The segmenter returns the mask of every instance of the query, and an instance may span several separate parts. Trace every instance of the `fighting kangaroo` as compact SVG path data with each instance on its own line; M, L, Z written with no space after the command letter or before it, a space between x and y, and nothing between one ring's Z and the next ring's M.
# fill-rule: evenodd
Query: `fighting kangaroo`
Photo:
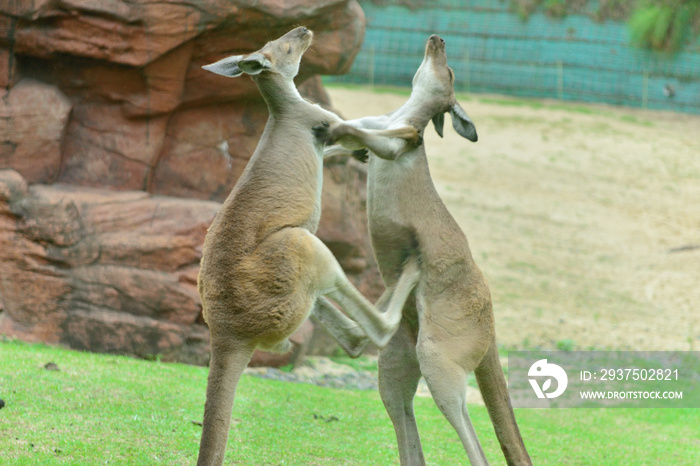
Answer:
M420 256L421 278L403 310L403 318L397 332L379 355L379 386L381 397L395 428L402 466L425 464L413 409L413 400L420 377L424 376L436 404L457 432L472 464L485 465L487 461L469 417L465 400L467 375L474 372L508 465L531 464L514 416L497 352L492 305L489 288L471 254L466 237L439 197L431 180L424 144L391 161L370 156L368 172L368 216L371 241L382 278L389 289L395 286L406 258L412 255ZM409 125L423 131L432 119L438 135L442 136L445 112L450 112L454 129L462 136L472 141L478 140L475 126L454 97L454 74L447 64L444 41L434 34L427 42L423 62L414 76L412 92L407 102L394 112L381 116L363 118L346 122L358 128L386 129Z
M244 73L252 76L268 106L269 118L257 147L236 185L216 216L206 235L198 280L198 289L202 300L204 317L210 328L211 356L198 465L217 465L223 463L236 385L255 348L284 352L291 348L288 339L314 308L315 315L350 346L363 331L378 346L384 346L399 324L403 305L419 276L416 260L408 261L398 285L380 298L387 313L380 313L353 287L329 249L315 236L321 212L323 143L338 141L352 148L366 147L388 158L396 158L401 152L421 143L416 128L406 127L394 130L366 131L346 126L339 117L303 99L293 83L302 56L311 43L313 32L300 26L251 54L228 57L204 68L220 75L236 77ZM348 317L343 316L324 295L336 301Z

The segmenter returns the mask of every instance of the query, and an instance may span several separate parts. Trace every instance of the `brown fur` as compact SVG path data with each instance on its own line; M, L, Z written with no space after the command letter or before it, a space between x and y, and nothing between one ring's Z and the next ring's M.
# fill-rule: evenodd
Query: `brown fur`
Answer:
M368 214L371 239L381 274L387 287L394 287L407 256L420 255L421 277L414 293L406 302L400 327L387 346L380 351L379 364L380 394L395 427L402 465L421 465L425 463L413 410L413 400L420 376L424 376L436 403L457 432L472 464L488 464L469 418L465 401L467 373L474 371L500 443L508 464L529 465L531 461L523 443L511 406L495 342L494 318L489 288L470 251L466 237L437 194L430 176L425 147L421 145L391 162L371 156L368 174ZM432 120L441 135L445 112L451 112L454 129L463 136L473 141L477 139L475 127L455 99L453 88L454 75L447 65L444 43L437 35L427 41L424 61L414 77L412 96L400 109L383 116L362 118L348 123L359 128L383 129L409 124L423 130Z
M302 99L293 84L302 55L311 42L312 32L300 26L252 54L227 58L204 68L232 78L246 72L253 77L268 105L270 115L260 141L244 172L212 223L205 240L198 283L205 319L211 330L211 360L198 465L217 465L223 463L236 385L255 348L284 352L290 348L288 338L308 316L318 299L320 304L313 310L350 351L354 351L356 335L366 333L376 344L384 345L399 325L402 304L417 281L417 264L409 260L397 287L388 291L384 298L386 313L380 313L351 284L328 248L314 235L320 219L323 143L337 140L355 147L368 147L392 159L420 141L415 128L406 127L388 131L361 131L344 125L338 117ZM333 298L350 317L343 316L323 295Z

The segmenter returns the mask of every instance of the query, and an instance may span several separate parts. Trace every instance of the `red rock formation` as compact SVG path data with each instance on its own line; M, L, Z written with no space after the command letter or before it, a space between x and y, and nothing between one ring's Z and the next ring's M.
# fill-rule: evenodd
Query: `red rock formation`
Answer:
M61 161L61 142L64 129L67 123L71 106L64 94L54 86L27 78L22 80L12 88L12 92L0 92L0 152L0 163L4 166L10 166L21 172L31 180L39 182L53 181L60 169Z
M138 191L121 192L59 184L52 186L37 184L29 186L17 171L3 170L0 174L0 293L4 308L0 320L0 333L17 336L26 340L65 344L80 349L141 355L161 355L165 358L205 364L208 332L200 317L201 307L196 289L196 277L203 239L207 228L219 208L218 202L161 197Z
M15 91L10 84L25 76L41 81L40 86L54 86L72 101L72 111L61 140L61 164L46 169L45 178L37 178L23 167L16 167L31 182L57 180L79 185L144 190L162 194L179 193L185 184L187 196L222 201L245 164L230 162L222 145L228 145L230 158L246 160L259 137L267 109L251 79L244 77L229 82L200 68L230 53L257 50L269 37L277 37L301 21L316 32L315 42L304 58L298 80L299 84L318 74L335 74L347 71L361 43L365 23L358 3L346 0L306 1L178 1L163 3L82 1L56 2L24 0L0 6L0 58L5 69L3 87ZM193 175L207 170L216 175L215 185L209 185L206 176L193 181ZM16 166L3 160L0 168ZM309 88L321 88L317 78ZM31 84L24 87L31 93Z
M200 68L231 53L251 51L302 23L317 33L314 44L305 55L298 80L304 93L329 104L318 75L341 73L349 69L364 35L364 17L356 0L295 1L267 0L219 0L156 2L14 0L0 5L0 169L13 169L0 175L0 333L91 350L141 354L162 354L165 358L204 363L208 333L201 320L195 281L203 235L219 204L229 193L255 147L267 116L265 105L249 77L226 80ZM361 288L376 297L376 275L367 266L369 251L364 224L363 173L351 162L326 167L324 213L320 233Z

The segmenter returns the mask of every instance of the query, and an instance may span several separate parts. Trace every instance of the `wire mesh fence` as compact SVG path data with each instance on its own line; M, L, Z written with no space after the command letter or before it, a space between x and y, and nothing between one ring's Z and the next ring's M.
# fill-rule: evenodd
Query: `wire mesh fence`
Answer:
M417 10L395 5L380 6L368 1L361 1L367 20L367 30L364 44L348 75L329 78L330 82L341 82L409 86L413 75L422 60L425 40L435 32L447 41L448 60L456 75L455 88L460 91L493 93L606 103L696 113L700 113L700 45L690 47L672 56L635 48L630 45L626 24L614 21L599 22L582 13L554 20L542 14L534 14L525 21L509 10L508 2L493 0L432 0Z

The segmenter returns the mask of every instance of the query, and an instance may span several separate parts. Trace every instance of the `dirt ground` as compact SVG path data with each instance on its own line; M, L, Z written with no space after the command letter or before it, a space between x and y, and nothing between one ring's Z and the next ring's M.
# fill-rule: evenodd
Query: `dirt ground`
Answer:
M538 349L700 350L700 116L604 106L480 95L458 98L477 126L479 141L475 144L459 137L446 121L444 139L440 139L430 126L425 137L432 176L442 199L467 235L473 255L489 281L492 290L498 342L508 349ZM399 107L408 96L394 93L329 87L333 105L348 118L385 113Z

